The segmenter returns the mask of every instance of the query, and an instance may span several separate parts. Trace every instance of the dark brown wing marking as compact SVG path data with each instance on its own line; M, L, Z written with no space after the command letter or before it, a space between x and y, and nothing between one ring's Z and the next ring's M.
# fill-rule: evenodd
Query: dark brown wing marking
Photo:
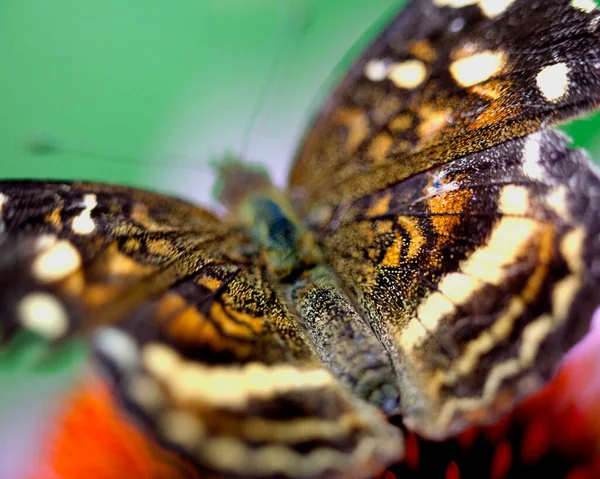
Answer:
M369 314L371 324L387 346L399 372L402 410L406 424L430 437L446 437L473 422L489 421L543 384L567 350L587 331L593 309L598 306L600 234L600 180L581 152L567 149L562 135L544 131L469 156L419 174L372 195L341 206L321 238L329 261Z

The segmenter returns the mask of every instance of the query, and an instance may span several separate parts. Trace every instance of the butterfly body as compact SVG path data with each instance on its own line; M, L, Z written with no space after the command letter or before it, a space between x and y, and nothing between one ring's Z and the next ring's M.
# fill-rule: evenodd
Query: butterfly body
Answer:
M227 163L221 174L221 201L230 208L233 215L238 215L234 223L245 225L246 231L264 260L265 274L269 276L276 289L294 313L309 342L320 358L351 391L391 414L397 410L399 396L397 392L396 380L389 356L356 306L344 292L333 271L324 262L323 255L312 232L302 223L289 199L272 185L264 174L241 164L233 165Z
M90 183L0 182L1 257L12 258L4 266L16 279L2 286L4 342L25 328L57 342L78 334L87 336L124 408L159 443L182 453L202 474L260 478L369 477L403 456L403 434L380 413L400 415L405 427L426 438L444 440L472 426L495 421L545 385L566 353L587 332L600 290L600 178L583 152L569 148L567 138L547 127L600 104L600 12L586 1L511 2L416 0L400 13L347 74L318 116L300 148L286 192L276 189L262 170L232 160L219 165L219 198L229 213L223 219L187 202L130 188Z

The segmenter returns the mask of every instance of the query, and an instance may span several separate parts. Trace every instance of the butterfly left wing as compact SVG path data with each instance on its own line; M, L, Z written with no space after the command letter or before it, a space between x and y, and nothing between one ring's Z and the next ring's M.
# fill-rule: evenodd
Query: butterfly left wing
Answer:
M129 188L84 183L2 182L0 186L2 232L0 236L0 302L2 309L0 342L9 340L24 328L56 341L82 334L91 339L95 355L130 417L161 444L178 451L193 462L202 474L232 477L367 477L401 456L401 435L370 406L350 396L316 357L286 305L263 275L262 264L251 242L233 226L224 223L207 211L177 200Z
M328 226L319 234L329 262L365 311L371 325L390 352L398 373L403 421L426 437L445 438L475 423L490 422L543 385L552 374L566 351L587 332L594 309L600 305L600 177L581 151L567 149L565 138L557 132L544 131L439 166L372 194L340 205Z

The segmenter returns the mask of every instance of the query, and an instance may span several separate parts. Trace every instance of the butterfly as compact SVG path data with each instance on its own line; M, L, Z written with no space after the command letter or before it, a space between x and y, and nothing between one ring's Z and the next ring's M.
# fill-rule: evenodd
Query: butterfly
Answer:
M45 338L57 346L73 337L88 337L98 365L131 421L158 444L188 459L200 475L255 478L370 477L404 457L404 433L385 418L398 415L407 430L436 441L452 437L474 425L492 423L548 383L564 354L586 334L600 295L600 178L584 152L569 148L566 137L550 127L596 108L600 100L600 12L591 0L488 0L415 0L402 10L349 70L312 123L298 151L286 191L277 190L261 167L230 158L220 164L217 195L228 212L221 217L184 201L132 188L84 182L6 181L0 182L0 320L3 344L28 331Z

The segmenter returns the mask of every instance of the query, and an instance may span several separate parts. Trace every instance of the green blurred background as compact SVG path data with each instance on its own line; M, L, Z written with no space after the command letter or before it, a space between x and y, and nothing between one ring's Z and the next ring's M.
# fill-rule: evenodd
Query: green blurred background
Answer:
M277 183L283 185L294 149L333 69L363 32L383 14L406 2L399 0L107 0L92 2L77 0L0 0L0 177L82 179L113 182L149 188L209 203L213 176L206 162L228 150L268 165ZM35 352L31 357L0 359L0 479L17 477L16 467L25 464L27 455L35 454L34 433L56 402L48 401L70 377L74 367L23 373L35 359ZM567 127L577 144L587 148L600 159L600 120L597 116ZM52 155L35 155L25 146L35 141L49 142L71 151ZM336 70L341 73L352 55Z
M1 0L0 9L0 175L4 177L69 178L118 182L163 190L202 200L206 199L212 177L205 165L209 157L231 150L241 153L244 132L252 125L251 143L244 154L272 165L278 182L283 182L289 160L315 98L332 69L361 33L392 5L405 3L397 0L179 0L175 2L148 0L85 2L74 0ZM77 153L44 156L34 155L22 145L39 138L56 142L67 149L114 157L111 161Z

